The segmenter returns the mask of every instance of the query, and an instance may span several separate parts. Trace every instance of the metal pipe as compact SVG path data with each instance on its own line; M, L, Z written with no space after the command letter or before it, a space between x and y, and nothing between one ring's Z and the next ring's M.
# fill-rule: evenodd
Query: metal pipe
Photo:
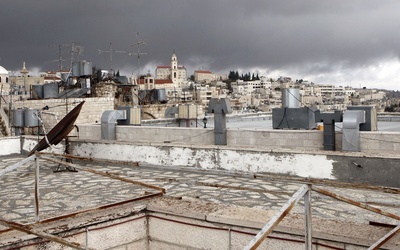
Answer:
M305 216L305 249L307 250L311 250L312 248L312 223L311 204L311 184L308 184L307 187L308 187L308 191L306 192L304 196Z
M80 166L70 163L46 157L41 156L40 158L48 161L68 166L84 171L85 171L96 174L115 179L134 184L143 186L161 191L162 193L166 193L165 189L160 187L129 179L120 176L105 172L98 171L88 168Z
M400 223L398 226L389 232L383 237L375 243L370 247L369 246L368 250L372 250L379 249L379 247L380 247L389 240L398 232L400 231Z
M262 229L248 244L244 249L248 250L252 250L257 249L262 242L282 220L290 211L303 196L309 191L307 185L303 185L288 201L279 211L277 214L272 217L269 221Z
M83 250L90 249L85 247L78 243L74 242L70 242L60 237L52 235L37 229L31 225L23 225L18 223L0 219L0 224L4 226L9 227L22 232L35 235L48 240L56 242L65 246L71 247L74 249L79 249Z
M82 161L86 161L104 163L118 164L134 166L139 166L139 162L133 162L114 160L110 160L95 158L82 156L78 156L67 154L61 154L46 152L37 152L38 155L47 155L59 157L64 158L73 159Z
M346 197L336 194L333 193L327 190L326 190L313 186L312 189L313 190L317 192L333 198L350 204L376 213L388 217L398 220L400 220L400 216L387 212L381 210L381 209L373 207L357 201L352 200Z
M35 202L35 218L36 222L38 222L40 221L39 212L40 208L39 210L39 165L40 167L39 161L39 157L35 157L35 186L34 190L35 190L34 196Z

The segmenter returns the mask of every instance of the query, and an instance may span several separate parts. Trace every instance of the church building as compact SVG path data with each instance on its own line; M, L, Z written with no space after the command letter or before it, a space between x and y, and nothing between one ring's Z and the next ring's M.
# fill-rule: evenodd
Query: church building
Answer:
M171 64L167 66L157 66L155 73L156 79L171 79L174 85L178 85L183 82L187 80L187 74L186 69L184 66L178 65L178 60L176 55L175 52L172 55L171 60Z

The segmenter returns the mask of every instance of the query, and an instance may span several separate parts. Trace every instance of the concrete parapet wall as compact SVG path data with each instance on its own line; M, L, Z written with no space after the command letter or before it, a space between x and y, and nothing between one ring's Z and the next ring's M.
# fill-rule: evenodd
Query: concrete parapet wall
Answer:
M302 131L272 130L228 129L227 132L227 146L248 147L266 148L273 149L286 149L309 150L323 150L323 131ZM134 126L116 126L116 136L117 140L137 142L148 142L161 143L168 142L187 145L214 145L214 131L212 128L208 129L199 128L167 127ZM101 126L98 124L78 124L79 130L79 139L101 140ZM337 148L342 148L338 139Z
M227 129L227 146L242 147L249 147L263 149L289 149L305 151L323 151L323 131L313 130L263 130L241 129ZM161 143L168 142L186 145L214 145L214 133L213 129L193 128L138 126L116 126L116 136L117 140L136 142L146 142ZM361 153L390 154L398 154L400 151L400 133L394 132L375 132L377 131L366 132L360 131L360 137ZM78 124L79 130L79 139L101 140L101 128L100 124ZM336 150L341 152L342 146L342 132L336 132Z
M360 140L361 152L368 153L375 153L380 152L378 153L399 154L400 152L400 133L396 132L379 132L360 132Z
M396 157L389 158L375 155L370 156L359 153L346 153L326 151L302 151L237 147L209 145L205 146L195 145L183 145L168 143L140 143L105 141L91 141L73 140L72 145L72 154L76 155L111 160L136 161L142 164L149 164L161 166L193 168L203 170L221 170L233 173L239 172L250 173L268 173L289 175L309 178L337 180L346 182L395 187L400 187L400 181L397 177L400 170L400 158Z

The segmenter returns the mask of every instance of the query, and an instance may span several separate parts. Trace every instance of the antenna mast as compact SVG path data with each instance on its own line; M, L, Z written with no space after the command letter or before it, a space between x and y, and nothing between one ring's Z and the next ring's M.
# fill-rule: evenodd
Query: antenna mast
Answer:
M112 74L113 70L112 65L113 57L113 53L126 53L126 51L116 51L112 49L112 43L110 43L110 46L108 51L105 51L99 50L99 54L105 53L109 53L110 56L109 61L110 74Z
M144 52L140 52L140 47L141 45L145 45L145 42L143 41L139 41L139 32L137 32L136 35L136 44L134 44L130 45L133 46L137 45L136 46L137 48L137 52L135 53L129 53L129 55L137 55L138 71L137 78L137 82L139 88L140 71L140 55L146 55L148 54Z
M58 49L59 56L58 61L58 69L61 76L62 68L62 61L65 61L62 56L62 47L68 47L71 45L67 44L57 44L55 45L50 45L50 47L56 47L57 45Z

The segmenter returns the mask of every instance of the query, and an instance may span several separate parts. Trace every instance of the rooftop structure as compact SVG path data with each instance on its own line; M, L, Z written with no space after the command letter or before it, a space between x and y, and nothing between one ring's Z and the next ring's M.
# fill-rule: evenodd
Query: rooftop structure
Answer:
M304 249L304 245L324 248L345 249L362 249L366 247L395 249L400 245L399 230L400 183L397 176L400 159L397 155L398 134L386 132L361 132L361 152L343 152L338 141L337 151L331 152L322 150L322 131L226 129L226 145L214 145L215 132L213 128L166 128L139 126L115 126L114 140L104 140L100 124L82 124L83 119L78 119L76 137L69 138L68 142L52 146L44 152L37 152L26 158L38 142L36 137L5 137L0 140L0 198L0 247L20 249L70 247L80 249L105 249L122 248L145 249L176 248L243 249Z

